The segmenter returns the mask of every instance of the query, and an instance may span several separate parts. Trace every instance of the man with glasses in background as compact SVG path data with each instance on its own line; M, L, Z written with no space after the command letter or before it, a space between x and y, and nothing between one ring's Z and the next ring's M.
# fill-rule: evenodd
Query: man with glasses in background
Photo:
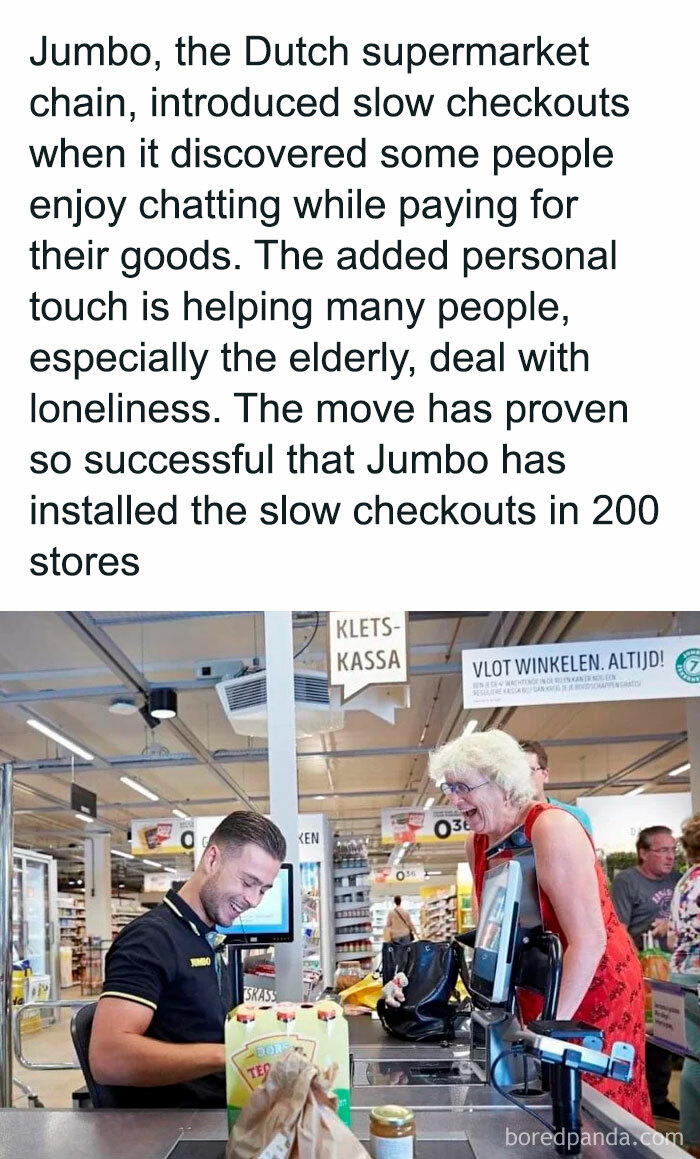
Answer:
M629 932L638 949L642 948L644 934L650 931L663 951L667 949L667 936L671 902L675 886L681 875L675 868L676 842L670 828L657 824L640 830L636 844L638 865L617 873L612 884L612 898L618 916ZM675 1121L679 1120L679 1111L668 1097L668 1088L672 1067L673 1054L661 1047L647 1043L646 1072L654 1116Z

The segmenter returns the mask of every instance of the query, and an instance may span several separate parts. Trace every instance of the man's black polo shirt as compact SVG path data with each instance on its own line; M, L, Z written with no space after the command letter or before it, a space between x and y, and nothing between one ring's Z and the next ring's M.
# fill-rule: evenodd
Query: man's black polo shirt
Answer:
M232 975L224 952L218 979L214 952L206 938L210 930L175 891L171 890L159 906L135 919L121 931L106 956L104 985L101 997L111 996L143 1004L155 1012L145 1036L169 1043L223 1043L225 1018L233 1004ZM161 1087L129 1088L129 1101L133 1107L225 1107L225 1075L221 1072L185 1083Z

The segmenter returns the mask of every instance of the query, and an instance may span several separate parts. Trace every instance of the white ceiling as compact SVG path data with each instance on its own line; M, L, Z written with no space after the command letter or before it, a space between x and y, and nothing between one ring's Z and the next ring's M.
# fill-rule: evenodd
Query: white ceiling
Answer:
M678 629L672 612L457 613L412 613L409 627L411 708L398 711L393 727L365 711L346 712L343 730L299 741L300 810L328 812L339 830L378 837L380 808L408 804L433 794L425 791L426 758L423 754L367 755L362 750L420 746L423 751L457 733L465 723L458 666L462 647L479 643L516 643L663 635ZM64 750L26 726L28 709L105 760L75 774L78 782L98 794L98 817L113 825L113 842L126 848L126 829L131 818L168 814L175 800L191 815L224 812L238 801L204 761L156 768L109 769L110 758L137 757L151 741L179 754L187 749L165 722L150 736L140 715L124 717L108 712L111 695L87 696L88 690L123 685L122 681L57 612L1 612L0 617L0 751L20 763L67 756ZM685 740L646 739L617 743L607 739L684 733L685 713L683 700L560 705L479 713L481 727L501 725L521 739L580 740L580 744L550 747L554 792L567 801L576 798L581 788L555 788L605 780L638 760L646 762L625 779L625 787L658 776L687 759ZM198 661L264 658L263 613L229 614L95 612L87 614L152 685L194 680ZM19 769L16 773L15 843L56 850L81 837L85 831L68 806L70 773ZM226 772L263 810L267 808L268 774L266 760L245 760L245 751L265 744L236 735L227 722L213 687L179 692L179 719L208 751L234 750L241 759L221 761ZM296 666L325 667L325 612L313 640L315 613L300 613L294 636L296 649L311 640ZM162 799L154 806L119 781L119 774L130 771ZM427 854L428 860L457 859L454 847ZM56 698L6 700L47 689ZM677 779L654 788L679 789L686 787ZM359 755L337 756L352 749Z

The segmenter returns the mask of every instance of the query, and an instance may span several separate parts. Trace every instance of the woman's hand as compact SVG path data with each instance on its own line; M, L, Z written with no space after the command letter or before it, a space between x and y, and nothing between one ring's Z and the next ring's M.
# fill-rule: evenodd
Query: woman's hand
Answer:
M539 815L532 828L532 838L539 886L549 898L566 940L560 996L556 1016L560 1019L571 1019L582 1002L605 950L607 938L603 919L595 861L595 854L588 836L579 822L564 810L550 809Z

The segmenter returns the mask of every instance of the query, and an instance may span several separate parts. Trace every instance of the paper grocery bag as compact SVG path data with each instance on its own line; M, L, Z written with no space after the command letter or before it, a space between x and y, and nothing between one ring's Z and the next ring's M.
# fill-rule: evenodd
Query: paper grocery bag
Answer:
M226 1159L261 1159L269 1147L269 1159L369 1159L367 1152L336 1114L336 1098L326 1090L332 1081L332 1075L322 1075L315 1066L294 1050L289 1050L272 1064L264 1084L254 1092L233 1126L226 1151Z

